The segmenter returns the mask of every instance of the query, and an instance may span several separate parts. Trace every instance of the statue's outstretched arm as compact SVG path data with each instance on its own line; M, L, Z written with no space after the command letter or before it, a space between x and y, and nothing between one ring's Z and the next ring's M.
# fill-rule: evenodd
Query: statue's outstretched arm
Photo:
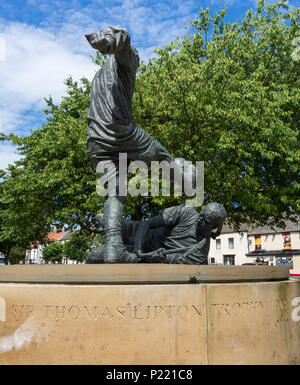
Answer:
M99 50L103 54L114 54L118 63L122 66L135 72L139 64L139 57L137 52L135 48L130 45L130 37L128 32L126 29L119 26L110 26L104 28L98 32L86 35L86 37L90 44L93 48Z

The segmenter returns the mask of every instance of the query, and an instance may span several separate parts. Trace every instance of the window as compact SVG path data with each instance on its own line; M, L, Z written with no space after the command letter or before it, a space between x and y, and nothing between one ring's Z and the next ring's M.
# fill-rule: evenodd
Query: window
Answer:
M216 249L220 250L221 248L221 239L216 239Z
M215 258L211 258L210 262L212 263L210 264L215 264Z
M225 254L224 259L224 265L234 265L235 263L235 259L234 255L228 255L226 256Z
M228 247L229 249L233 249L234 247L234 238L229 238L228 241Z
M256 235L254 236L255 238L255 251L261 251L261 235Z
M288 267L293 268L293 258L292 256L288 256L286 257L276 257L276 265L283 266L281 265L286 266L290 266Z
M291 239L290 232L284 232L286 233L282 233L283 239L283 250L291 250Z

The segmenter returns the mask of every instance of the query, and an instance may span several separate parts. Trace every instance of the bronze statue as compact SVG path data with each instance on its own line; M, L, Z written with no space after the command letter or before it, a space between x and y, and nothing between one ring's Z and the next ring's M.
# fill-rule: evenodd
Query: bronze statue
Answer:
M210 238L216 238L220 233L227 214L223 205L216 203L210 203L204 207L200 214L192 207L188 205L183 205L172 207L162 210L159 215L144 221L132 221L124 219L122 225L122 231L123 241L127 250L137 255L138 259L136 262L147 263L191 264L207 264L207 257L210 245ZM104 263L105 259L105 247L101 246L92 250L87 259L87 263ZM97 218L100 224L104 226L103 214L99 214ZM218 231L213 232L214 228Z
M137 263L143 259L142 254L143 249L153 251L153 245L145 248L143 244L144 233L150 230L147 226L164 228L169 223L165 223L162 216L155 217L150 221L139 225L134 248L129 248L128 237L133 222L124 230L124 224L123 215L126 196L121 191L121 183L119 161L119 153L126 153L129 161L143 160L148 166L153 161L166 161L174 164L182 175L183 179L192 181L196 173L194 165L190 174L186 174L183 170L182 158L173 159L164 147L141 128L136 125L133 119L132 104L137 69L139 65L139 57L135 48L131 46L129 34L125 29L118 26L109 26L98 32L86 35L88 41L92 47L98 50L103 54L109 54L109 58L101 69L96 74L91 85L90 106L88 114L88 135L87 142L89 156L99 178L103 177L103 170L107 170L108 181L113 180L116 187L114 191L108 191L108 198L104 207L104 214L102 219L106 240L104 247L98 253L102 262L107 263ZM94 258L95 249L88 258L89 264Z
M136 72L139 65L139 57L135 48L130 45L130 37L126 30L117 26L103 28L100 32L85 35L91 46L104 54L110 54L109 58L103 67L96 73L91 86L90 106L88 114L88 150L92 165L96 170L100 161L108 167L114 165L111 171L111 178L115 178L117 189L116 194L110 194L105 205L104 212L106 242L105 247L106 251L104 259L106 263L117 263L122 261L135 262L137 255L128 253L125 249L122 240L121 230L125 199L119 192L119 168L118 163L119 153L127 153L128 160L142 160L148 163L154 160L163 160L172 161L171 157L161 144L134 123L132 112L132 99L134 91Z

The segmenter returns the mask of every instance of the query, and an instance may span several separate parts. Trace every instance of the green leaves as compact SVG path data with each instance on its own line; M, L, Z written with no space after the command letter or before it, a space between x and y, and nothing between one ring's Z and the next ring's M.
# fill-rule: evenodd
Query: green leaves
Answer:
M240 23L224 23L225 9L211 17L208 9L200 11L200 16L190 23L191 32L185 37L157 51L158 57L144 66L138 79L135 96L135 117L138 124L163 143L173 155L185 157L189 160L205 160L205 202L215 200L225 205L232 222L236 224L242 220L265 223L271 215L278 222L282 216L293 216L299 209L299 155L299 64L291 60L292 42L298 31L296 26L299 22L300 10L289 11L282 3L267 5L260 0L257 13L247 12ZM165 199L164 204L171 203Z
M299 189L299 132L300 90L299 62L292 60L292 54L295 49L293 42L299 34L300 9L293 11L280 2L269 5L259 0L257 12L247 11L240 23L225 23L226 9L211 16L209 9L201 10L198 18L190 22L186 36L156 50L157 57L140 66L134 96L134 115L137 124L162 143L174 157L183 157L191 161L205 161L205 202L216 201L225 205L232 223L238 225L241 221L265 223L272 217L273 222L279 223L283 217L292 217L300 210ZM1 174L0 191L0 250L8 250L15 245L25 246L34 241L42 241L56 224L65 228L78 228L93 238L97 233L94 216L102 211L105 200L96 194L96 176L90 165L86 147L87 125L90 85L87 78L77 82L68 77L66 81L67 92L59 105L55 105L50 96L47 100L47 123L26 137L0 135L0 140L11 140L17 147L23 159L10 166L8 174ZM182 203L183 199L168 197L127 197L126 214L137 220L157 213L163 207ZM93 61L101 65L106 58L98 55ZM73 242L70 254L75 255L76 246L72 248Z
M64 257L69 259L74 260L81 262L82 262L86 259L88 251L91 247L93 242L95 243L95 241L91 236L91 235L86 232L75 231L71 236L70 240L69 240L64 243L64 247L63 251L64 253Z
M48 108L45 112L49 122L26 137L12 137L13 143L17 145L19 150L23 157L21 161L9 167L9 172L4 178L1 188L1 201L4 206L0 213L1 222L6 225L0 233L0 238L11 239L18 245L27 245L33 241L43 241L44 237L49 233L53 225L59 225L69 229L78 226L91 232L97 232L92 224L94 217L103 203L96 194L96 176L90 165L86 148L87 126L86 116L89 103L89 82L83 78L79 84L70 78L66 80L67 92L60 105L54 105L51 98L47 99Z
M50 244L43 249L43 259L47 262L57 262L61 263L62 260L64 256L64 245L58 242L51 242Z
M43 250L42 258L47 262L56 262L61 263L63 259L76 260L74 261L82 262L86 259L88 252L93 244L96 245L101 239L101 234L95 238L91 236L88 232L80 231L77 230L72 233L70 238L63 243L59 242L50 242Z

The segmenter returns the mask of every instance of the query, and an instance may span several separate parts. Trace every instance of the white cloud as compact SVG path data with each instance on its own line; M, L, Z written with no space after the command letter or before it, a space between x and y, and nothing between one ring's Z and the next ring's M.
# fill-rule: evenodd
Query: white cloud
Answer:
M241 0L210 0L212 6L217 5L223 8L224 6L229 7L227 6L231 6L234 4L239 6L244 6L246 2ZM247 5L251 6L257 4L257 0L247 0Z
M154 1L150 3L141 1L137 1L133 2L125 0L122 5L113 7L108 11L110 19L117 24L124 25L132 34L132 39L137 48L148 48L152 46L160 47L167 44L177 37L185 33L184 25L196 16L199 7L198 2L192 0L184 2L175 0L168 2L158 1Z
M194 7L198 6L196 0L190 0L183 3L178 0L172 0L168 3L158 0L150 2L139 0L107 1L91 1L83 8L77 0L67 1L55 1L50 4L48 1L27 0L28 6L37 7L46 14L40 26L35 26L14 22L9 22L0 19L0 37L4 39L6 48L6 60L0 63L0 131L6 133L13 131L17 133L28 132L28 125L33 124L33 119L25 113L33 110L35 115L45 107L43 98L51 95L57 103L65 91L64 80L70 75L77 80L84 76L91 79L96 69L92 63L90 57L94 52L85 40L84 33L92 32L110 24L119 24L127 28L131 34L133 43L139 51L142 60L147 61L153 54L153 48L165 45L178 36L185 33L184 26L191 18Z
M24 114L28 111L32 110L35 112L40 111L46 106L43 98L51 95L57 103L60 98L65 92L64 80L70 75L77 80L84 76L91 79L96 69L89 56L75 53L58 42L55 35L36 27L18 23L9 23L0 27L0 36L6 41L6 54L5 61L0 62L0 132L8 133L13 130L22 131L22 119L29 121L28 117L24 118Z
M16 153L16 147L6 142L0 142L0 169L5 170L9 164L13 164L15 161L20 159L20 155Z
M5 60L0 62L0 132L7 134L11 132L20 135L28 135L31 130L41 126L45 118L42 111L46 106L44 97L52 96L55 102L59 102L66 89L64 81L70 74L76 81L83 77L87 77L91 80L97 68L92 62L90 56L92 50L85 55L75 52L58 41L55 35L40 28L19 23L13 22L0 24L0 36L5 42L6 49ZM19 158L14 152L14 147L4 141L0 146L0 168L7 167L7 164Z
M167 44L178 36L185 34L184 26L197 15L200 5L198 1L194 0L189 0L184 2L177 0L171 0L167 2L162 0L142 1L144 0L132 0L112 1L91 1L84 7L75 6L65 9L65 3L61 1L61 7L51 11L46 19L42 23L43 28L53 33L61 44L83 54L87 53L89 49L84 40L84 34L100 30L103 27L109 25L120 25L128 29L131 35L132 42L139 51L142 60L148 59L142 56L143 50L147 50L151 47L160 47ZM77 44L74 47L74 40Z

